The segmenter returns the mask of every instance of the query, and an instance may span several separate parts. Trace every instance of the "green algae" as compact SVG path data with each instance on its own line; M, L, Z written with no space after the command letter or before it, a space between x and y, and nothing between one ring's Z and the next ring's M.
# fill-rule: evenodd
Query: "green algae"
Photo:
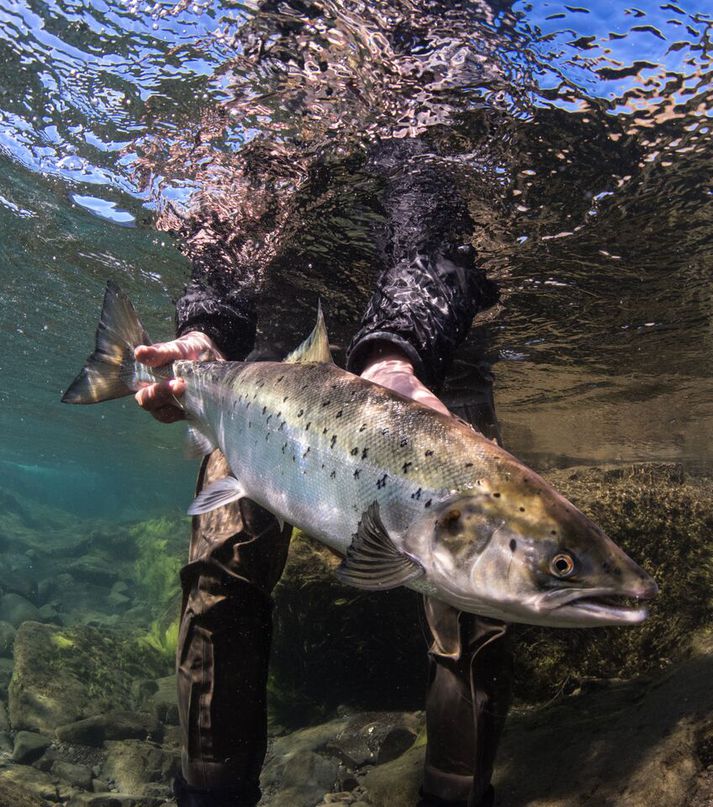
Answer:
M172 519L165 517L140 522L132 526L130 531L135 541L137 556L134 564L133 577L140 595L148 602L154 604L159 609L164 608L175 597L179 590L179 573L182 563L182 556L185 552L187 529L187 519Z

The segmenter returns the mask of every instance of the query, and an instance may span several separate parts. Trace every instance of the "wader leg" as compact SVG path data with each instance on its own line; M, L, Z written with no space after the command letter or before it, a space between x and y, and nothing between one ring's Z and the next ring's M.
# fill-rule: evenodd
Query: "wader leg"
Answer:
M429 683L426 702L426 715L428 740L423 783L423 807L459 802L470 807L489 807L495 800L490 782L497 748L509 706L512 675L512 656L506 624L461 612L449 606L425 598L424 605L432 640L429 650ZM486 367L471 367L469 372L450 383L450 393L445 399L452 411L477 426L484 435L500 443L500 432L495 412L492 391L492 377Z
M432 647L430 653L429 686L426 703L426 715L428 740L423 782L424 806L439 803L438 799L448 802L459 802L470 807L487 806L491 791L490 784L496 751L509 705L512 672L511 657L505 624L450 609L457 624L460 647ZM450 651L450 655L442 655L443 650Z
M291 530L288 526L282 529L271 514L246 499L194 518L189 562L181 571L183 602L177 654L177 687L183 745L182 762L183 781L176 784L179 805L232 805L250 807L260 799L259 777L266 750L267 738L266 689L272 625L272 591L285 565ZM228 473L228 465L218 450L205 459L198 478L197 490Z

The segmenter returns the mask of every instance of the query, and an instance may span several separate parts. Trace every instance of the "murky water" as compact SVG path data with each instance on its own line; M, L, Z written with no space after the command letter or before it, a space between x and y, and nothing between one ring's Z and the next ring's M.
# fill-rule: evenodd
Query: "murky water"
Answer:
M467 401L475 366L485 358L494 368L498 412L507 448L540 468L640 461L674 461L693 471L708 470L713 459L713 187L711 183L713 18L705 0L680 3L548 2L433 2L330 0L252 3L6 0L0 6L0 323L3 383L0 395L0 474L2 488L22 497L24 509L48 505L77 516L116 520L179 515L191 497L195 468L182 458L182 428L158 426L125 401L87 408L60 406L59 399L90 348L105 280L115 279L133 298L155 340L171 336L175 301L190 270L174 232L188 236L188 254L212 248L240 267L246 281L260 287L260 340L289 349L309 329L318 297L325 300L333 342L346 347L367 301L376 270L370 234L378 215L378 182L364 170L365 156L378 139L420 137L432 147L434 161L457 167L468 192L479 259L500 288L500 301L482 314L454 363L443 398ZM226 256L226 234L247 233ZM11 568L33 566L20 551ZM102 576L84 576L102 592ZM70 521L57 532L70 543ZM158 618L146 608L135 621Z

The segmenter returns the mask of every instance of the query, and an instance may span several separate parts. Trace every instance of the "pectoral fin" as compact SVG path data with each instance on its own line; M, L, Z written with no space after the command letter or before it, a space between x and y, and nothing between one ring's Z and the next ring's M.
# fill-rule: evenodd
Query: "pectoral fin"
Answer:
M366 590L385 590L403 585L425 574L424 568L417 559L397 548L388 534L380 518L378 502L374 502L364 513L345 558L336 573L341 582Z
M187 511L189 515L197 515L209 512L239 499L246 495L242 487L234 477L228 476L210 484L198 494Z
M215 442L195 425L190 425L187 431L185 453L188 458L194 458L208 455L217 448Z

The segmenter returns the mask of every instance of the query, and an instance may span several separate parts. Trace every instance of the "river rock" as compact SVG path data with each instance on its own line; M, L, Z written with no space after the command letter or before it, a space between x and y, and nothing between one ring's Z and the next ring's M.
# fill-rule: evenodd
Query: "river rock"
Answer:
M77 764L61 760L55 760L52 764L51 769L51 773L56 776L74 786L88 791L92 791L93 774L91 768L85 765Z
M17 781L11 777L11 770L0 771L0 804L3 807L46 807L47 803L46 799L42 796L28 790L26 781ZM43 792L50 793L49 788L43 788ZM24 771L32 771L32 769L23 768ZM56 799L56 790L52 794Z
M147 785L154 783L168 784L180 771L180 756L177 752L164 749L157 745L139 740L122 740L120 741L107 741L105 745L107 754L102 770L102 778L112 780L122 792L143 795Z
M38 620L39 616L39 612L35 605L23 596L15 593L8 593L0 596L0 621L6 622L16 628L25 621L32 620Z
M11 657L13 653L13 647L16 630L14 626L8 622L4 621L0 621L0 656L5 657Z
M150 675L159 677L166 672L166 662L159 653L128 634L78 625L66 628L26 621L18 630L15 641L15 667L9 691L9 711L13 728L52 732L58 727L89 717L133 706L131 695L133 679Z
M105 714L97 715L78 721L57 727L56 736L60 741L75 744L99 747L107 740L138 739L156 738L160 733L160 724L152 714L126 711L114 711Z
M312 807L321 800L325 793L333 790L338 776L339 764L336 759L312 751L302 750L274 759L264 773L265 786L275 793L269 801L270 807Z
M325 746L326 751L339 758L350 767L360 767L366 764L381 764L399 757L413 744L422 726L422 719L417 715L409 713L368 712L356 715L348 720L346 726L331 740Z
M0 699L5 699L7 696L9 686L14 668L14 661L10 658L0 658Z
M26 731L18 731L15 737L12 759L19 764L30 764L40 757L43 753L51 744L52 740L48 737L34 732Z
M115 562L109 557L102 554L91 554L79 558L69 563L67 567L70 574L77 580L101 586L109 586L116 580L118 573Z
M166 799L162 797L148 796L140 796L111 792L104 793L85 793L75 794L67 804L66 807L166 807Z
M151 697L150 702L156 718L163 723L169 725L178 725L179 721L177 698L177 691L176 676L172 675L160 679L156 681L157 689Z
M58 781L56 777L27 765L11 765L0 771L0 795L6 785L15 785L24 795L37 798L44 807L49 803L63 802L69 799L72 793L72 787ZM8 807L16 807L15 802L7 802Z

